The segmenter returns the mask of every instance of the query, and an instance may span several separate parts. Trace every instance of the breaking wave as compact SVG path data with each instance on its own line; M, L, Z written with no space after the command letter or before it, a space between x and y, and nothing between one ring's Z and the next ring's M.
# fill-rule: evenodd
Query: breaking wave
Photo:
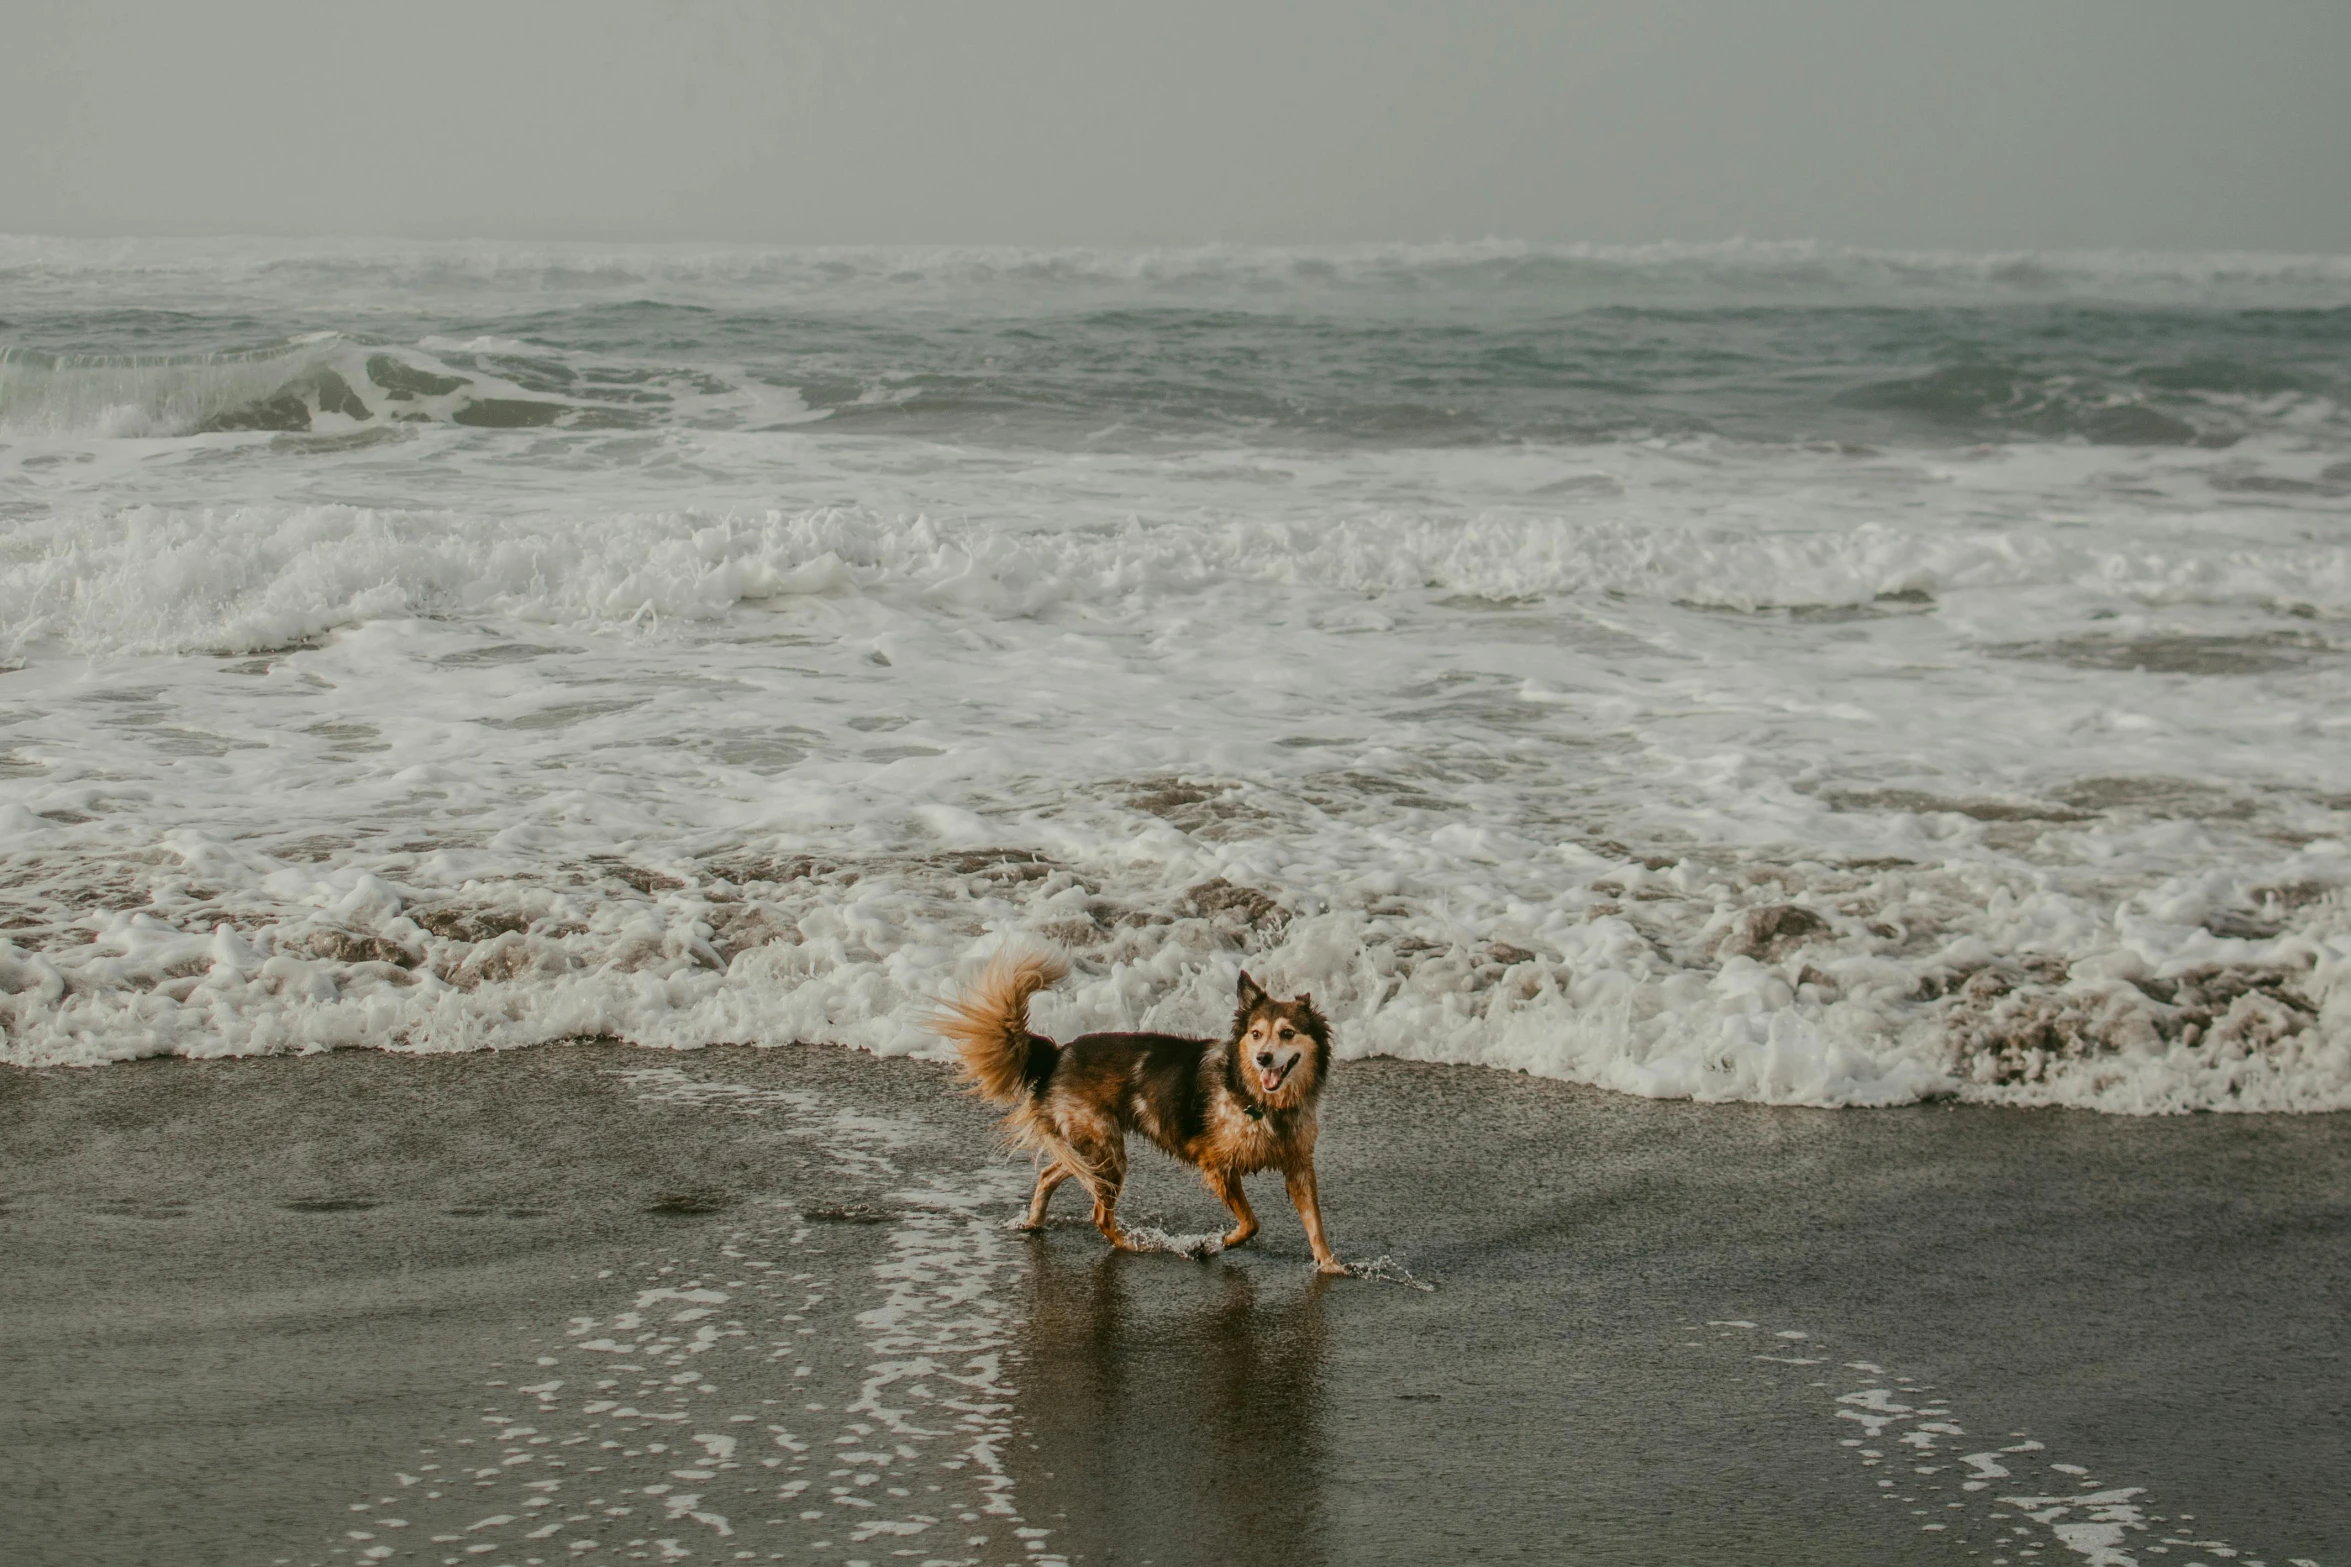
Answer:
M19 434L131 437L167 436L235 429L308 429L318 412L367 415L335 368L343 343L331 333L249 349L181 355L50 354L24 348L0 347L0 429Z
M0 618L13 651L48 645L82 654L233 652L279 647L372 619L494 614L536 624L657 629L665 622L717 620L742 603L805 596L880 594L969 613L1033 618L1061 607L1264 583L1371 595L1446 592L1498 604L1551 595L1620 596L1747 612L1910 608L1958 590L2065 586L2157 605L2304 606L2314 613L2351 614L2351 560L2333 546L2287 544L2223 551L2137 547L1994 527L1932 537L1867 524L1848 532L1761 536L1613 520L1372 514L1309 524L1228 516L1183 527L1025 531L839 508L746 515L671 513L507 518L324 505L188 511L151 505L20 528L0 546ZM2093 659L2097 647L2085 641L2068 658Z
M675 411L674 380L692 381L691 393L707 393L708 378L633 371L582 373L519 342L492 350L450 348L439 354L329 331L252 349L154 356L54 353L0 346L0 432L22 435L154 438L253 432L347 434L368 431L386 435L411 424L442 424L492 430L606 430L650 428Z
M961 962L1008 931L1072 951L1078 977L1037 1006L1039 1028L1218 1028L1237 962L1291 990L1311 990L1337 1023L1343 1054L1493 1065L1650 1096L1815 1105L1891 1105L1938 1097L2136 1113L2351 1109L2351 922L2341 888L2269 889L2271 920L2254 930L2201 889L2174 884L2109 915L1995 873L1923 866L1825 868L1791 879L1696 856L1651 866L1607 850L1566 849L1549 906L1407 906L1391 896L1310 911L1218 877L1183 890L1103 857L1062 864L1032 850L973 850L865 858L732 853L656 868L608 858L521 877L437 877L309 867L187 837L157 865L115 867L161 894L148 911L92 915L68 943L0 944L0 1058L28 1065L371 1046L428 1052L514 1046L592 1034L663 1047L826 1040L888 1053L940 1053L918 1021ZM210 933L167 916L191 876L248 889L209 907Z

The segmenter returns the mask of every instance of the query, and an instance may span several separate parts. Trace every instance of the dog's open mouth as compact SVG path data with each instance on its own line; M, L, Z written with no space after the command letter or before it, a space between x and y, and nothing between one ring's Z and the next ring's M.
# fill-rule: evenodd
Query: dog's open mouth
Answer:
M1273 1067L1259 1067L1258 1074L1260 1085L1264 1093L1271 1095L1278 1092L1286 1081L1294 1066L1295 1062Z

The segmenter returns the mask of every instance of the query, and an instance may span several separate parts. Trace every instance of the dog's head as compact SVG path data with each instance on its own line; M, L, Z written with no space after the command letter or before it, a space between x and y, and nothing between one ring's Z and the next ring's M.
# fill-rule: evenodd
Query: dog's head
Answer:
M1239 977L1232 1035L1235 1070L1247 1096L1275 1109L1293 1108L1313 1100L1328 1072L1331 1048L1327 1020L1315 1009L1310 993L1288 1000L1275 1000L1244 971Z

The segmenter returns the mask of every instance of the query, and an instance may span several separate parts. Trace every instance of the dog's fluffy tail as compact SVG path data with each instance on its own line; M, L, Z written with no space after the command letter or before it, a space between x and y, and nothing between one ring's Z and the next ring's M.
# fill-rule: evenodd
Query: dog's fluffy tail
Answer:
M968 1083L986 1100L1003 1104L1016 1104L1030 1092L1033 1047L1051 1044L1031 1035L1026 1021L1030 996L1066 977L1067 965L1059 956L1033 949L1001 951L979 979L957 999L944 1002L928 1021L930 1029L953 1043Z

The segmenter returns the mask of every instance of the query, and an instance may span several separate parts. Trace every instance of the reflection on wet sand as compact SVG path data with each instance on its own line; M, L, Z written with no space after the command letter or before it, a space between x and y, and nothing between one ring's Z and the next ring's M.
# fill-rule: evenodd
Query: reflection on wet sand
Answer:
M1053 1527L1052 1544L1073 1562L1100 1564L1316 1564L1326 1560L1322 1494L1327 1464L1323 1411L1325 1278L1223 1261L1207 1265L1102 1252L1091 1235L1068 1233L1031 1238L1032 1297L1020 1371L1023 1440L1015 1444L1014 1467L1031 1519Z

